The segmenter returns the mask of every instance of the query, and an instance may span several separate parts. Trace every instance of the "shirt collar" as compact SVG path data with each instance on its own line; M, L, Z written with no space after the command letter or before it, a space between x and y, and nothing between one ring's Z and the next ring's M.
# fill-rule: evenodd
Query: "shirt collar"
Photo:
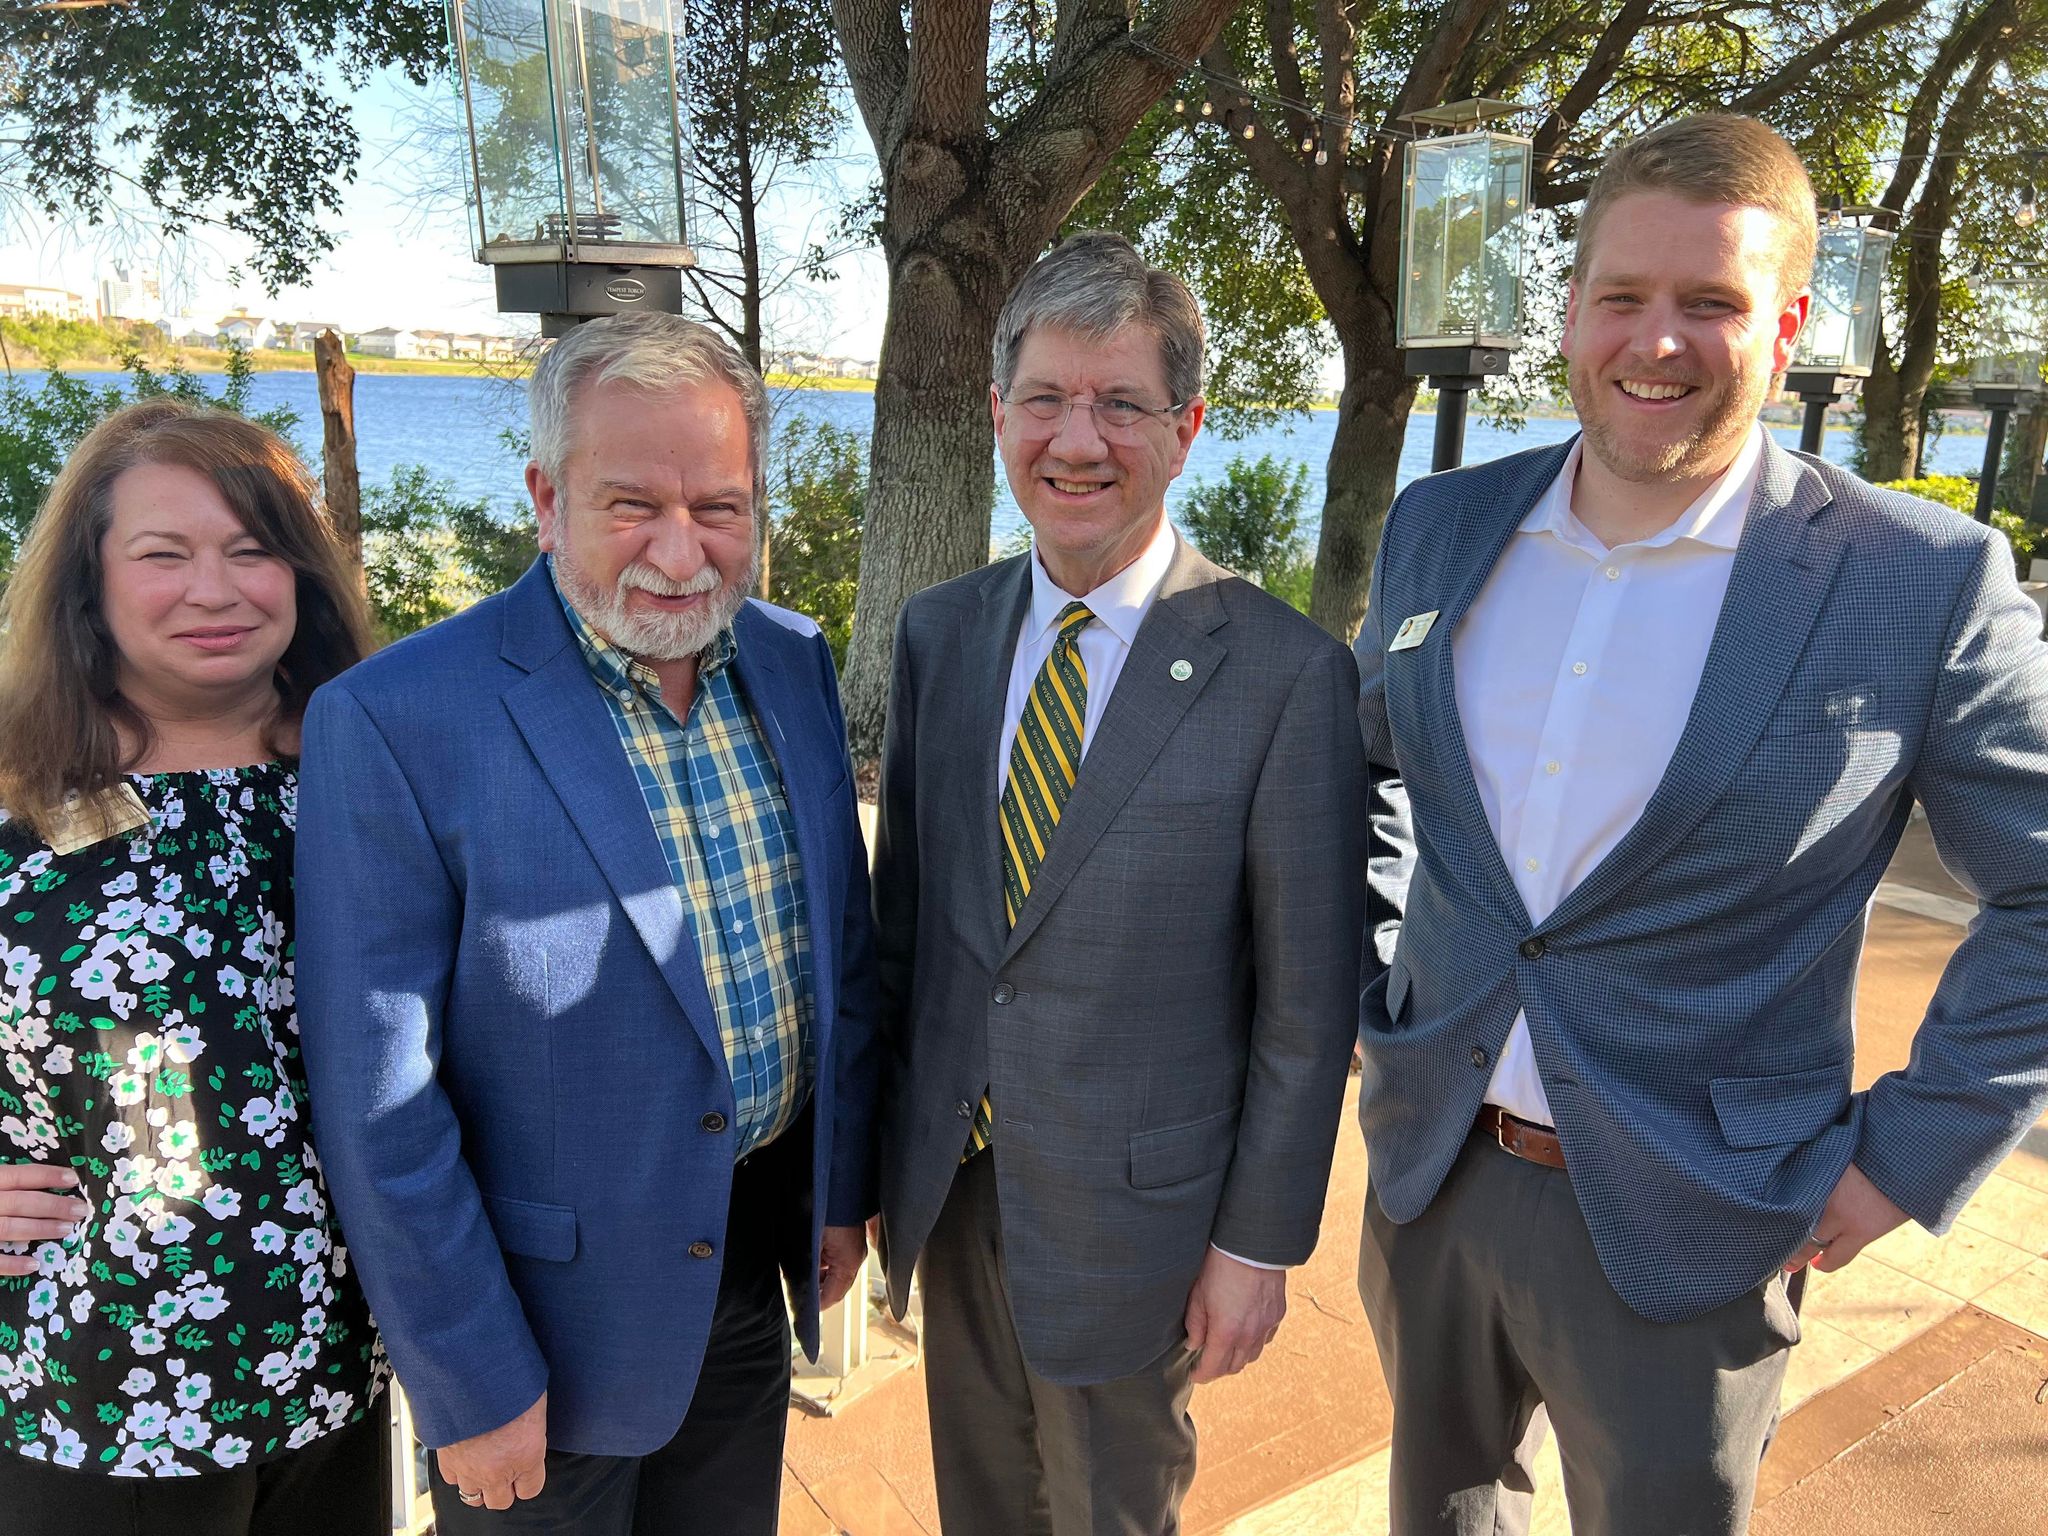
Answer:
M601 687L614 694L624 688L660 699L660 683L653 667L606 639L591 627L562 590L552 554L546 563L556 594L588 668ZM737 640L731 625L719 631L698 658L700 681L713 677L731 663L737 651Z
M1760 424L1754 426L1734 460L1668 528L1632 544L1645 548L1665 547L1682 539L1729 552L1738 548L1746 523L1748 509L1760 477L1764 430ZM1607 549L1571 512L1571 493L1582 458L1584 436L1577 438L1555 480L1518 527L1522 533L1549 533L1568 544L1599 555Z
M1126 648L1133 644L1140 626L1162 584L1176 549L1176 534L1163 515L1151 540L1133 563L1087 594L1069 594L1059 587L1045 570L1034 547L1030 560L1032 591L1026 639L1038 639L1056 627L1061 612L1074 600L1084 601L1097 621L1113 632Z

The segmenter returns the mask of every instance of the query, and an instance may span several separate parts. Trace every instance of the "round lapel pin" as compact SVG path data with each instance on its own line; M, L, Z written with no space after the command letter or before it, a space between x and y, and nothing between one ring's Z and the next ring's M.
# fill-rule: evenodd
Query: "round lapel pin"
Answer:
M1170 676L1177 681L1187 681L1192 675L1193 669L1191 663L1185 659L1176 659L1169 668Z

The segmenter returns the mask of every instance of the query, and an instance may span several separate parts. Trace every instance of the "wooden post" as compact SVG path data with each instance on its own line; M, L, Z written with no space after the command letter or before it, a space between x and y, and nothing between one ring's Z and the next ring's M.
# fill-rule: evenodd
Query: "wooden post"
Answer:
M345 358L343 338L330 329L315 337L314 350L319 401L323 427L323 472L326 509L333 527L359 571L362 562L360 490L353 411L353 384L356 373Z

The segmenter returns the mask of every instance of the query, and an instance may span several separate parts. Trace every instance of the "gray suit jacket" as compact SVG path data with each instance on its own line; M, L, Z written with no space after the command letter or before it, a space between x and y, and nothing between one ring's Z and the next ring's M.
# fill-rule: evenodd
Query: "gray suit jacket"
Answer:
M1452 636L1516 528L1562 466L1568 443L1421 480L1401 494L1385 526L1368 619L1359 638L1364 732L1383 797L1373 882L1406 916L1383 925L1361 1005L1367 1083L1361 1109L1374 1187L1388 1217L1405 1223L1428 1208L1460 1151L1518 1007L1523 1011L1577 1196L1607 1275L1628 1305L1654 1321L1694 1317L1751 1289L1800 1246L1851 1159L1908 1215L1940 1232L2048 1102L2048 652L2003 540L1954 512L1886 490L1766 441L1762 473L1692 709L1664 777L1633 829L1553 912L1533 924L1500 855L1473 778L1454 688ZM1869 903L1916 800L1923 804L1942 859L1984 904L1934 996L1908 1066L1853 1094L1855 986ZM1440 612L1421 646L1387 649L1404 617ZM1413 802L1413 844L1402 835L1401 793Z
M1356 667L1344 647L1275 599L1181 546L1127 659L1023 913L1009 930L1001 896L996 757L1011 660L1031 590L1026 554L917 594L900 615L883 768L875 883L884 1057L881 1199L890 1297L900 1313L918 1256L958 1171L974 1101L991 1084L1008 1290L1023 1352L1039 1375L1076 1385L1132 1373L1180 1339L1186 1298L1211 1242L1245 1259L1300 1264L1315 1245L1354 1032L1365 893L1366 769L1354 722Z

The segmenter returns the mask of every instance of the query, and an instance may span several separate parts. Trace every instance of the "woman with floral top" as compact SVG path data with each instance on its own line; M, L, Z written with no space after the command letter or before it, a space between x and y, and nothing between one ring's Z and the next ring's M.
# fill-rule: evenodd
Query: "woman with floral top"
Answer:
M363 654L365 630L356 584L292 449L273 433L240 419L161 399L124 408L88 435L58 478L30 534L0 609L0 1090L0 1525L49 1536L371 1533L384 1528L388 1439L379 1394L387 1371L327 1199L307 1127L293 990L292 875L297 727L310 692Z

